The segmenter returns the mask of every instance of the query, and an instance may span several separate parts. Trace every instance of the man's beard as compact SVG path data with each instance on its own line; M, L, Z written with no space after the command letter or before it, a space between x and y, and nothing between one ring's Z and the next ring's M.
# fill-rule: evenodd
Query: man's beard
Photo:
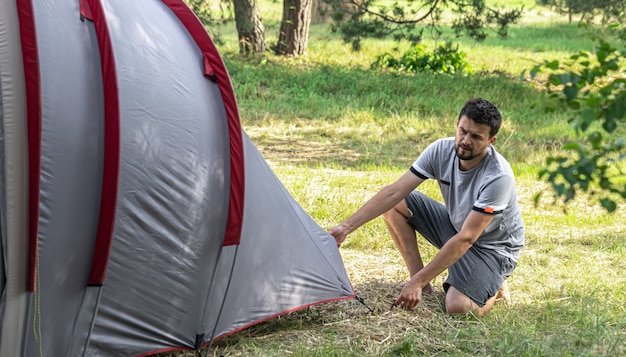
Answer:
M456 145L455 152L457 156L460 160L471 160L479 156L479 154L476 154L472 151L467 149L463 149L463 153L460 152L461 148L460 145Z

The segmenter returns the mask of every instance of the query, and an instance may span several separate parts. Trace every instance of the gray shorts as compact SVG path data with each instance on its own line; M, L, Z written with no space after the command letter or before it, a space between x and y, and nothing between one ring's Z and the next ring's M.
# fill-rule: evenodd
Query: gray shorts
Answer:
M448 276L443 285L445 292L451 285L463 293L480 306L484 306L487 300L495 295L505 279L509 277L517 264L512 260L492 250L472 246L458 261L448 268ZM441 203L415 190L405 198L406 203L411 215L407 220L413 227L433 245L440 249L457 232L450 221L446 207Z

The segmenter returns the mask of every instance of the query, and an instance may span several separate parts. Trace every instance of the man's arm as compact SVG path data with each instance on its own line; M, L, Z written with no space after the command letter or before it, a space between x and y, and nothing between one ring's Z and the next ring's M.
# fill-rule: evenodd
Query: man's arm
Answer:
M334 236L337 242L338 246L344 241L347 235L361 226L366 223L392 208L422 183L424 179L420 178L410 171L408 171L403 175L397 181L384 187L370 199L350 217L338 225L330 229L329 233Z
M449 267L461 258L480 236L493 219L493 215L471 211L464 223L461 230L444 244L433 260L426 265L405 284L400 295L395 301L395 305L411 309L421 300L421 292L422 288Z

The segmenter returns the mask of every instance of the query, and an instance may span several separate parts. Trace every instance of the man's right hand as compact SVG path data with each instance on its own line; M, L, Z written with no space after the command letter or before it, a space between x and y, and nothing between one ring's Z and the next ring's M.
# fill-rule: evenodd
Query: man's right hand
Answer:
M343 242L346 238L349 232L347 228L343 223L342 223L330 229L328 232L330 234L335 238L337 245L337 247L340 247Z
M407 309L412 309L421 301L422 297L422 288L417 284L410 279L408 282L404 284L399 296L394 301L393 306L398 306Z

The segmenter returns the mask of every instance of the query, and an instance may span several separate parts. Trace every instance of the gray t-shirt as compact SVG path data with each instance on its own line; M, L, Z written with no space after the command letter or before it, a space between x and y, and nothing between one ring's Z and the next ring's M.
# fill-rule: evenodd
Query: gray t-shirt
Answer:
M411 167L411 171L423 179L437 179L452 224L458 232L472 209L495 217L474 244L475 246L493 250L516 261L518 260L520 251L524 244L524 228L520 210L517 201L514 174L508 162L491 145L488 149L488 153L477 166L467 171L460 171L459 166L459 160L456 154L454 138L448 138L435 141L420 155Z

